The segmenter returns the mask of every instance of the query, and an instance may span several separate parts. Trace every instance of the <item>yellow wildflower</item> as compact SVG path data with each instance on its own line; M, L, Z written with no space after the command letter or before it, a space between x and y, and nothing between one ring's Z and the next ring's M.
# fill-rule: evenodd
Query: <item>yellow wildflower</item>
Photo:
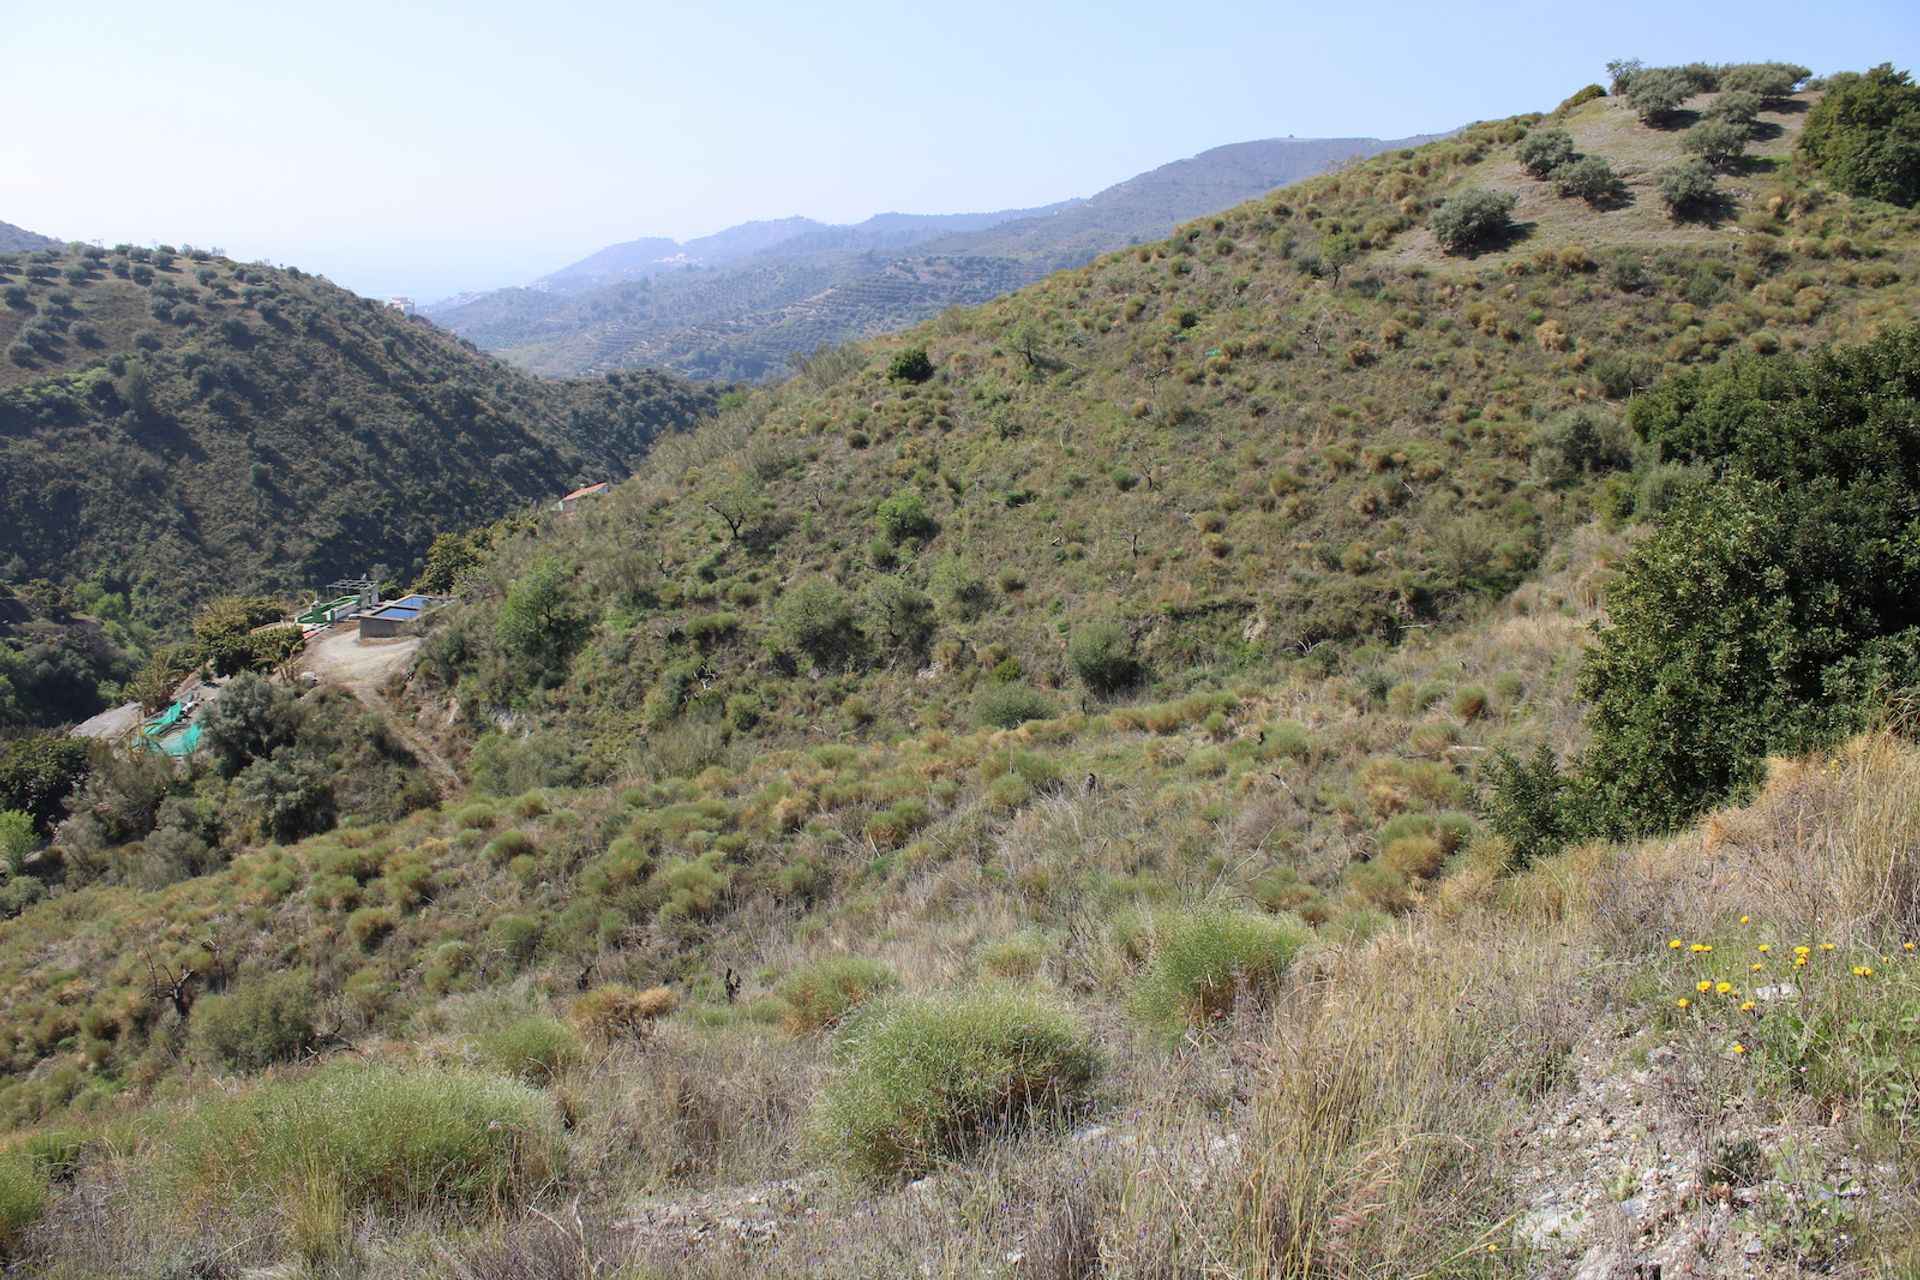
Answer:
M1707 950L1706 944L1696 943L1690 945L1689 951L1695 953L1700 953Z
M1749 1000L1744 1002L1739 1006L1740 1012L1752 1012L1756 1006L1754 1001Z
M1764 970L1764 965L1758 962L1756 962L1751 965L1751 971L1758 972Z
M1739 923L1744 924L1749 923L1750 916L1744 914L1739 917Z
M1723 981L1717 984L1714 989L1719 994L1725 995L1731 993L1734 989L1731 983Z
M1803 957L1807 956L1810 952L1810 947L1803 945L1794 947L1794 952L1796 956Z
M1745 1045L1737 1042L1732 1046L1732 1051L1736 1054L1743 1054L1747 1051Z
M1829 942L1823 942L1820 946L1821 951L1831 951L1835 949L1836 944Z
M1905 941L1902 945L1904 950L1911 951L1916 950L1916 944L1912 941Z
M1713 984L1710 980L1703 979L1696 983L1696 990L1703 994L1712 990Z
M1770 944L1764 943L1758 946L1757 950L1762 954L1769 953L1771 949Z
M1684 1009L1689 1007L1691 1002L1689 998L1682 996L1676 1002L1678 1007Z
M1668 944L1670 949L1678 950L1683 947L1684 943L1680 938L1673 938Z
M1863 966L1855 966L1852 970L1854 975L1862 977L1871 977L1874 971L1871 967L1862 965Z

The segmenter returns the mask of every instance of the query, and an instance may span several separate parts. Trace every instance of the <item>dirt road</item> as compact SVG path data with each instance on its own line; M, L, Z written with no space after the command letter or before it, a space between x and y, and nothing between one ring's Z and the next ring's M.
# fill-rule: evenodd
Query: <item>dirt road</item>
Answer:
M414 731L401 711L386 699L383 690L390 677L408 670L419 651L420 641L415 637L362 641L356 628L335 626L310 636L296 666L304 678L310 673L316 682L344 687L366 704L384 713L395 736L422 762L438 794L444 799L458 790L460 782L456 769L427 741Z

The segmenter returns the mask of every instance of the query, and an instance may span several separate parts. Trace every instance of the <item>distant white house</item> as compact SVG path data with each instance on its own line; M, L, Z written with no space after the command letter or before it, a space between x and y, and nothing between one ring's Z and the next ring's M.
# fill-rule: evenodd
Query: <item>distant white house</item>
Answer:
M410 297L396 295L389 298L386 304L388 308L396 310L408 315L416 315L416 305Z
M556 504L555 509L561 512L572 512L581 499L600 496L610 491L610 482L603 481L581 487L562 497Z

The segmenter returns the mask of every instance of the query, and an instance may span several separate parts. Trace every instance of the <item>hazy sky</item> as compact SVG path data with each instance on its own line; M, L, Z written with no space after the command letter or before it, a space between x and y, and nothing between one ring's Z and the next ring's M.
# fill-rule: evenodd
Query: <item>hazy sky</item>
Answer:
M315 270L361 292L429 297L528 280L610 243L653 234L686 239L742 221L795 214L851 222L880 211L953 212L1036 205L1092 192L1151 167L1229 142L1276 136L1402 136L1553 105L1623 55L1652 61L1792 59L1822 71L1920 63L1920 2L1913 0L1550 3L1174 2L769 3L689 4L408 0L275 2L0 0L0 219L68 239L186 242Z

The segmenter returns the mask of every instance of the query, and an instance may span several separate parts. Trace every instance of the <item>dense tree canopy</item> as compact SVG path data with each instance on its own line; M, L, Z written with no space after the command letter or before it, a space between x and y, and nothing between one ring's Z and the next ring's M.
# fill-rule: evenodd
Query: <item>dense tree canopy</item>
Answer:
M1767 753L1806 751L1857 727L1920 677L1920 411L1920 327L1906 327L1858 348L1829 350L1800 362L1757 358L1679 376L1636 404L1629 422L1666 460L1693 465L1700 478L1624 562L1583 677L1594 739L1583 763L1602 829L1630 833L1672 827L1757 778Z
M1863 74L1844 73L1833 78L1823 99L1811 109L1798 144L1800 154L1836 186L1850 194L1910 206L1920 201L1920 89L1906 72L1896 72L1890 64L1882 64Z

